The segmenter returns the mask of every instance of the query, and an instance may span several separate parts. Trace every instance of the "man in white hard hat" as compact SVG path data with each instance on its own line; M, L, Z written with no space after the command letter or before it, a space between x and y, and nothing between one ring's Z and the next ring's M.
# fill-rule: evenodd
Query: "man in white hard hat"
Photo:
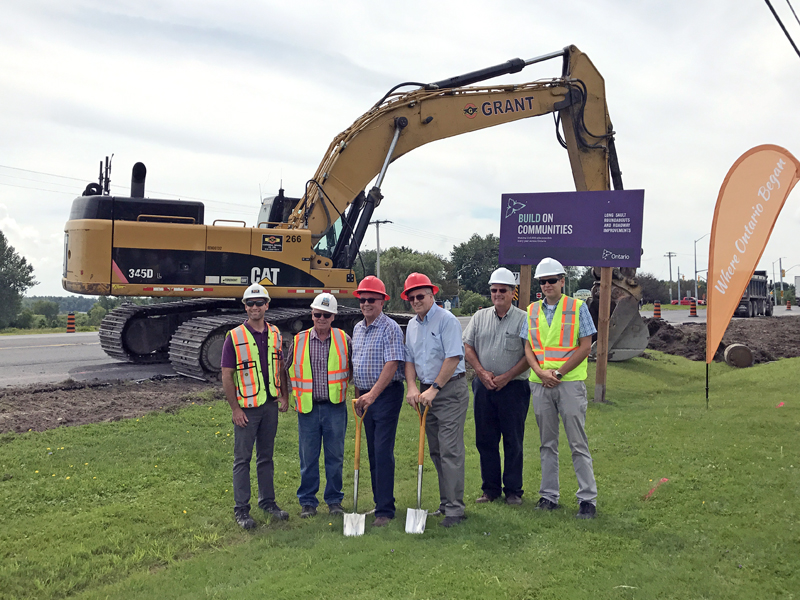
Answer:
M331 515L340 515L344 512L341 504L344 496L342 478L345 438L348 417L345 399L352 372L350 356L351 350L351 338L341 329L331 327L338 310L337 299L331 293L321 293L311 303L313 327L296 335L287 357L293 398L298 417L298 432L301 481L297 494L301 509L300 518L316 516L318 503L317 495L320 485L319 458L323 446L326 482L323 498Z
M409 302L417 316L407 325L405 352L405 375L407 386L407 401L413 408L430 406L426 422L426 432L431 459L437 471L440 497L439 509L431 514L446 516L439 524L444 527L457 526L466 519L463 497L464 491L465 463L464 429L469 400L469 393L465 376L464 348L460 323L455 316L436 305L434 295L439 290L425 274L411 273L406 279L401 297ZM417 377L421 384L417 388Z
M526 357L532 370L530 376L533 407L540 433L540 453L542 477L540 491L541 497L536 508L542 510L552 510L559 507L558 445L560 415L570 446L574 470L578 481L577 497L579 504L578 518L588 519L595 518L597 491L585 428L587 404L586 380L588 357L593 336L596 330L585 302L563 295L565 269L554 258L545 258L537 265L535 276L541 287L544 299L530 304L520 335L525 341Z
M382 311L385 301L389 299L384 283L375 276L366 276L353 294L358 297L364 319L355 325L353 337L353 379L355 387L356 409L360 414L366 409L363 422L366 435L375 512L374 527L382 527L388 525L395 515L394 481L395 477L395 460L394 451L397 427L403 400L404 359L405 355L403 334L399 325Z
M258 487L258 507L279 520L287 520L288 514L279 507L275 501L273 452L279 412L286 412L288 408L288 394L281 349L282 340L278 328L265 321L265 314L268 309L270 297L266 289L257 283L245 290L243 298L248 318L243 324L228 332L223 347L221 360L222 382L227 401L231 407L234 426L234 461L233 468L234 514L236 522L245 529L253 529L257 524L250 515L250 464L254 444L256 448L256 463Z
M507 505L518 505L522 503L523 487L523 448L525 424L530 402L529 369L525 353L525 344L518 334L525 323L526 313L512 304L516 281L513 273L505 268L499 268L490 275L489 286L493 307L480 310L474 314L463 335L466 360L477 373L472 383L474 395L473 403L477 448L479 452L483 494L477 498L476 503L493 502L504 493ZM502 469L499 448L502 437L505 469Z

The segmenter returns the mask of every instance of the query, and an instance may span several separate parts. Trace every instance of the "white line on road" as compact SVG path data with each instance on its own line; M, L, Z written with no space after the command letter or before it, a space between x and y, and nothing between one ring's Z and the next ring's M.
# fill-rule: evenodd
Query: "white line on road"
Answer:
M40 348L53 347L74 346L78 346L99 345L99 342L92 343L87 343L65 344L59 344L45 345L33 346L11 347L0 347L0 350L25 349Z

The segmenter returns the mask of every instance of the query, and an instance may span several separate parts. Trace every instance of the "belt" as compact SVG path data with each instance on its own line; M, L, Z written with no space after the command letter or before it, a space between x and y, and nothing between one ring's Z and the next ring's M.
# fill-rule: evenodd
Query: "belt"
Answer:
M462 371L462 373L456 375L449 379L447 383L443 387L452 382L460 379L464 377L465 377L466 373ZM430 388L432 384L421 383L420 387L423 392L429 388Z
M396 380L398 381L392 381L388 384L384 390L384 391L388 390L391 386L398 385L402 385L402 381L400 380ZM359 395L363 395L370 391L373 388L366 389L356 388L357 392L358 390Z

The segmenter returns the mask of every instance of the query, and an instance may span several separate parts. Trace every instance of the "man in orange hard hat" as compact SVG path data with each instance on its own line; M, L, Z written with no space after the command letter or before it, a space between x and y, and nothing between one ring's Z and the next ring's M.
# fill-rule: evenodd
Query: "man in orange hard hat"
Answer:
M382 312L385 301L389 299L382 281L374 276L366 276L353 294L358 297L364 319L355 325L353 337L353 378L355 386L356 410L361 414L366 410L363 422L366 436L375 511L374 527L386 526L395 516L394 482L395 466L394 448L399 415L403 400L403 388L405 351L402 331L397 323Z
M465 376L464 348L461 325L455 316L435 304L434 295L439 290L425 274L411 273L406 280L401 297L410 302L416 316L407 326L405 356L405 373L407 384L407 401L413 408L419 404L430 407L426 423L426 431L430 455L438 474L440 498L439 508L433 515L446 515L440 525L450 528L466 520L464 500L464 465L465 461L464 428L469 401L469 394ZM421 386L417 387L418 376Z

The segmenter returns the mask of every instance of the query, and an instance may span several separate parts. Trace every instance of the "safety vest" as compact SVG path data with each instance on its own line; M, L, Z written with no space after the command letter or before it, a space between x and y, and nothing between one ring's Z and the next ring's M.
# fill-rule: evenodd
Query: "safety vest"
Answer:
M527 310L528 328L528 338L532 349L542 369L551 369L555 370L564 365L578 348L579 326L579 312L583 301L562 295L558 303L551 325L548 325L544 310L540 309L542 302L538 301L530 305ZM577 366L563 376L563 381L584 381L587 377L588 357ZM530 381L541 383L541 379L531 370Z
M294 348L293 361L289 371L296 411L303 413L309 413L313 407L313 386L310 353L310 335L312 330L310 329L296 335L294 339ZM347 388L350 368L349 364L347 338L345 333L341 329L332 328L330 336L330 348L328 354L327 372L328 392L328 399L333 403L340 403L345 399Z
M281 335L277 327L266 322L268 336L267 340L268 388L265 383L262 371L259 350L253 337L247 327L243 324L229 331L227 335L231 337L234 349L236 362L234 377L239 405L243 408L252 408L263 405L271 397L276 399L280 385L280 369L278 365L278 351L281 347Z

